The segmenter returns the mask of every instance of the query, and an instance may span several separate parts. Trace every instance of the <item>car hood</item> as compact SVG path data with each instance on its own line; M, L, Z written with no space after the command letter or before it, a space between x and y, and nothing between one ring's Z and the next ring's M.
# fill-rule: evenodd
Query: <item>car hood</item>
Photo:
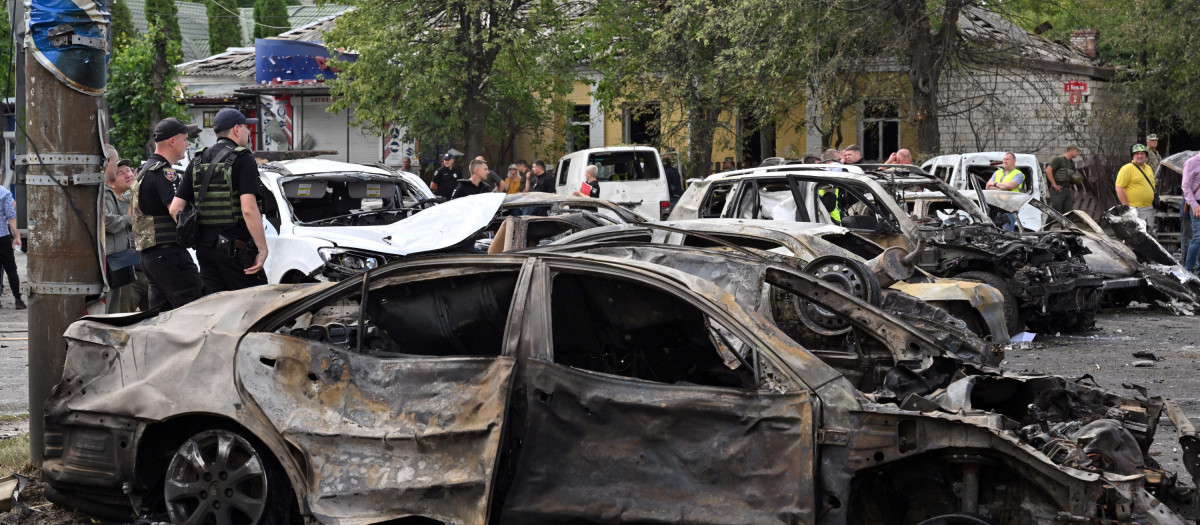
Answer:
M297 226L295 231L298 235L324 239L341 247L354 248L395 255L408 255L440 250L454 246L470 238L489 225L499 211L506 195L493 193L476 195L453 200L426 210L390 225L370 226Z

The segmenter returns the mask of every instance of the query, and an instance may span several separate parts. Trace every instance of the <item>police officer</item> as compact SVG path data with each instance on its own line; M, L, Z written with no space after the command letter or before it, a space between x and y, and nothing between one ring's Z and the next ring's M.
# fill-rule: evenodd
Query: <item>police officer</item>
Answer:
M176 118L168 118L159 122L154 130L155 152L146 161L133 186L131 208L136 248L139 252L142 268L147 277L150 308L174 309L199 298L203 292L198 270L187 250L177 243L176 223L169 209L182 176L171 165L184 158L188 143L188 136L199 131L198 126L184 124Z
M256 124L258 119L249 119L236 109L224 108L215 116L213 129L219 139L216 144L199 152L183 177L170 208L173 217L182 211L186 202L195 203L197 194L203 188L204 177L208 177L208 185L197 211L199 237L196 251L205 295L228 290L235 290L268 283L263 268L268 252L262 218L257 201L261 188L256 162L247 146L251 134L248 124Z
M462 177L460 171L455 165L455 156L448 152L442 155L442 161L443 165L436 170L433 176L430 186L431 190L438 196L448 199L452 198L454 191L457 187L459 181Z

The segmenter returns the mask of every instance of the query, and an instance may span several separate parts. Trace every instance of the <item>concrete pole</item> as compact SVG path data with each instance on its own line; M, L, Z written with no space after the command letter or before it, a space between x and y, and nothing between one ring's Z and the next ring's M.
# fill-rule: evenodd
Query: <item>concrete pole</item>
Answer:
M70 324L84 314L86 294L99 294L101 278L95 239L101 150L97 128L97 111L101 98L74 91L52 75L26 50L27 143L26 154L27 212L29 227L28 273L29 285L29 404L31 461L40 467L43 457L43 403L61 379L67 346L62 334ZM48 176L57 176L62 184L56 184Z

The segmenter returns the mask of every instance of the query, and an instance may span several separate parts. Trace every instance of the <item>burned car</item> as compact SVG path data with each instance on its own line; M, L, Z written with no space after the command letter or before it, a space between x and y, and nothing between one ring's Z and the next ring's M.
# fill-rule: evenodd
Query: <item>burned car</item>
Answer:
M750 218L838 224L883 246L899 246L911 251L925 243L919 266L936 276L975 280L996 287L1005 297L1009 333L1019 333L1028 323L1034 330L1075 331L1091 327L1098 309L1102 279L1091 273L1082 257L1087 253L1078 235L1068 232L1011 233L998 228L983 211L939 180L912 166L838 166L831 168L786 165L777 167L726 172L691 184L673 211L671 220L714 217ZM912 200L926 195L947 198L947 204L923 216L912 216Z
M905 293L962 321L963 326L978 336L1002 343L1010 340L1004 313L1004 298L999 291L983 283L935 277L915 267L915 257L881 257L886 251L876 243L836 225L748 219L704 219L656 223L619 225L591 229L557 240L554 244L570 244L604 242L646 242L660 244L718 248L734 246L759 250L780 256L782 260L842 286L845 290L878 306L888 300L874 290L879 287ZM869 283L869 274L873 274L877 282Z
M1116 206L1106 212L1101 218L1112 231L1111 237L1100 224L1084 211L1075 209L1064 215L1029 195L997 191L983 191L988 207L1002 211L1033 217L1049 231L1069 231L1079 235L1088 251L1084 258L1090 269L1104 280L1102 291L1105 305L1121 308L1133 300L1159 305L1178 315L1191 315L1200 309L1200 279L1183 269L1153 235L1148 234L1144 224L1128 206ZM933 205L934 201L915 203L918 208ZM967 198L978 198L967 192Z
M409 517L448 523L676 522L699 523L915 523L930 519L1007 523L1176 523L1195 516L1185 487L1131 450L1116 458L1113 443L1131 443L1141 452L1155 431L1162 401L1122 396L1063 378L979 372L879 309L789 266L754 260L755 278L827 309L845 312L847 322L892 341L894 390L852 381L747 307L745 301L694 275L633 258L532 251L492 256L434 256L385 266L339 283L268 286L212 295L170 312L83 318L68 329L65 374L46 403L44 473L49 500L118 519L160 511L173 523L289 523L299 515L323 523L398 523ZM718 270L728 261L708 250L694 259ZM1102 429L1113 439L1090 439Z

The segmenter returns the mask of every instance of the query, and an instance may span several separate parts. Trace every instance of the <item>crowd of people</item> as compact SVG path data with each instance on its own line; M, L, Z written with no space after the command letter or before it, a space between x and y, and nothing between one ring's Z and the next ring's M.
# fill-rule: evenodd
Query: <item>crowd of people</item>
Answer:
M547 172L545 162L539 159L534 161L532 166L523 159L509 165L507 175L503 178L490 169L484 156L478 156L469 163L466 178L456 165L457 157L451 153L444 153L441 157L441 165L434 173L429 183L431 191L437 196L449 200L475 194L495 192L510 194L525 192L544 192L555 193L553 176Z

